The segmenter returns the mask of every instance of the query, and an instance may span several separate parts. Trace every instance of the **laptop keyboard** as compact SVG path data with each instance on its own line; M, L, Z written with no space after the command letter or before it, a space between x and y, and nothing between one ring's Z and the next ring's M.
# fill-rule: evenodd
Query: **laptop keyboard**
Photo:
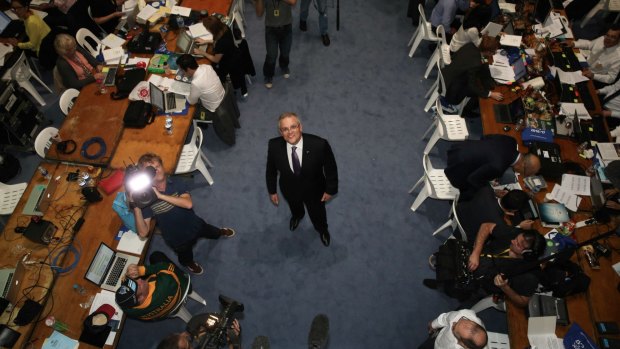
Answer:
M580 97L587 110L593 110L595 109L595 105L594 100L588 88L588 82L581 82L576 84L576 87L578 91Z
M121 257L117 257L110 271L106 280L105 284L110 286L114 286L116 285L127 262L127 259Z
M113 86L115 82L115 78L118 68L116 67L110 67L104 81L104 85L107 86Z
M171 110L176 109L176 101L175 94L173 93L167 93L166 96L166 108L167 110Z

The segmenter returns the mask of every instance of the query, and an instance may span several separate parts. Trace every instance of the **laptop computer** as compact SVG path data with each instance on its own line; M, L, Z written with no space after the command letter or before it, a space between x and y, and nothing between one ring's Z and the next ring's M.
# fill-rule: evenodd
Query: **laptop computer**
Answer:
M591 197L593 210L597 210L603 208L605 204L606 200L604 190L601 182L597 175L590 178L591 193Z
M25 278L26 269L22 261L19 261L15 268L8 268L0 269L0 290L2 290L2 298L6 299L10 302L15 305L18 300L20 284Z
M43 216L53 201L54 195L56 190L58 186L59 181L51 179L48 184L44 184L36 185L31 192L25 205L22 212L25 215Z
M121 63L123 59L123 58L122 54L116 66L109 67L106 76L104 80L104 85L107 86L114 86L115 84L115 80L117 73L121 66Z
M25 32L25 29L23 21L11 19L7 14L0 10L0 37L5 38L17 38L20 34Z
M191 54L195 45L195 41L187 30L181 30L178 35L177 37L176 46L176 52L184 53L188 53Z
M101 287L103 289L115 292L120 286L122 277L125 275L128 265L133 264L138 264L139 260L139 257L122 253L118 253L104 243L101 242L99 247L89 266L85 275L85 279L94 283Z
M529 317L554 316L556 317L556 324L565 326L569 324L568 310L564 299L541 294L534 294L529 300L527 312Z
M156 107L160 110L165 113L177 112L184 109L186 104L186 99L184 95L171 92L165 91L161 89L153 83L149 83L150 89L149 93L150 93L151 104ZM190 85L182 82L175 81L174 83Z
M516 124L517 120L525 115L525 112L522 100L521 98L518 98L509 104L494 104L493 106L496 122L501 123L505 123Z

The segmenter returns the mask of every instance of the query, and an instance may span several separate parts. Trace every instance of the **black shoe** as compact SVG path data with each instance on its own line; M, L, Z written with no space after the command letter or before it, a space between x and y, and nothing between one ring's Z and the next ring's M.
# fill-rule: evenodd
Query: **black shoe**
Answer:
M289 227L291 231L294 231L298 226L302 218L297 218L293 217L290 219L290 223Z
M320 235L321 241L327 248L330 244L330 235L329 231L325 230L326 231L320 232Z
M306 21L300 20L299 26L300 30L304 32L307 31L307 23Z
M330 44L330 39L328 35L329 34L323 34L322 36L321 34L323 44L325 45L323 46L329 46Z
M327 316L323 314L319 314L313 319L308 337L308 349L321 349L325 348L328 340L329 334L329 320Z
M438 288L438 283L436 279L424 279L423 281L423 285L426 286L426 287L434 290Z

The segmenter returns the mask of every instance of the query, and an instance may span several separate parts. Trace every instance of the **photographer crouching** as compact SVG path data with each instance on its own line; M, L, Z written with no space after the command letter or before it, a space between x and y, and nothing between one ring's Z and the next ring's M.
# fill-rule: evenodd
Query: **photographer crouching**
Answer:
M233 315L238 312L243 312L244 308L243 304L222 295L220 295L219 300L223 308L224 308L220 314L212 313L204 313L193 316L188 323L185 332L172 334L162 340L157 347L157 349L217 349L223 347L228 343L228 349L241 349L241 327L239 322Z

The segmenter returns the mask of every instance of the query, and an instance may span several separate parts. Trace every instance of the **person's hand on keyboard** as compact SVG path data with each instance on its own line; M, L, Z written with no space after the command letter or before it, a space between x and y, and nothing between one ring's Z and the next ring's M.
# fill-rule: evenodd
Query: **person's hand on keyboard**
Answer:
M594 75L594 73L590 70L587 68L582 71L582 75L590 79L592 79Z

